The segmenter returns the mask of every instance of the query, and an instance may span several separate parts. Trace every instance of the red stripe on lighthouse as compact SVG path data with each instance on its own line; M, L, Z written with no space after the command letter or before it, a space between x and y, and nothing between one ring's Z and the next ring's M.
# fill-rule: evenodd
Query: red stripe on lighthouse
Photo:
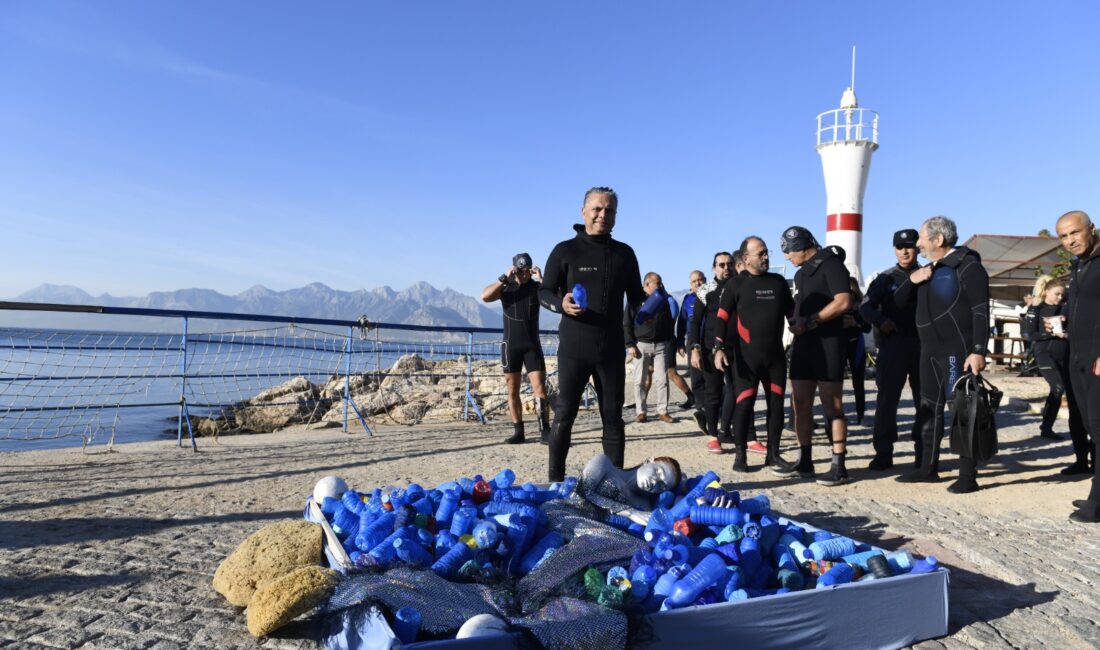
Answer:
M856 213L839 213L837 214L831 214L827 215L827 231L841 230L856 231L862 232L862 214Z

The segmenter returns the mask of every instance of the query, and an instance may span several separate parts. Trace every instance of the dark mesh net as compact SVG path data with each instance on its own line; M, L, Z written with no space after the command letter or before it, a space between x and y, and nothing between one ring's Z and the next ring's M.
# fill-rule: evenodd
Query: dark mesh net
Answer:
M570 539L569 543L555 552L531 572L517 583L516 591L522 612L532 612L541 607L543 601L561 590L570 591L567 584L571 579L583 590L578 579L583 570L592 565L600 565L629 559L636 551L647 548L643 541L615 528L590 518L597 515L597 509L578 501L548 503L544 507L550 527Z
M422 615L421 631L427 636L453 635L467 619L479 614L489 614L507 620L514 626L525 630L547 648L600 650L625 647L628 629L627 616L622 612L579 599L585 593L581 575L587 567L626 561L638 550L645 548L644 542L600 521L607 513L580 500L553 502L543 506L550 527L570 540L519 582L487 577L482 584L451 582L428 570L399 566L380 573L366 573L346 577L317 613L330 615L363 603L378 603L392 613L403 607L415 607Z

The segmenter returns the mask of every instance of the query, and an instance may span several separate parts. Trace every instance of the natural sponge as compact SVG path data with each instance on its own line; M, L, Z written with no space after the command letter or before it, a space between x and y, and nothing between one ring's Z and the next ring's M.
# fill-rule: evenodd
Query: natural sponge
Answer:
M334 571L315 566L299 567L289 574L260 585L247 608L247 624L249 632L256 637L264 636L285 625L298 616L308 611L325 598L337 582L338 574Z
M244 607L248 605L259 584L277 579L302 566L317 566L321 565L323 532L320 525L301 520L291 520L268 525L247 538L234 552L223 561L216 571L213 580L213 587L233 605Z

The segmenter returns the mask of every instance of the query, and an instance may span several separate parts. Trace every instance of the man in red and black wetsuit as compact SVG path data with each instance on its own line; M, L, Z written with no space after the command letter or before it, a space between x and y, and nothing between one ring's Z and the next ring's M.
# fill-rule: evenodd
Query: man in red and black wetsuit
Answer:
M785 319L793 317L794 301L787 281L780 275L769 272L769 253L763 240L751 235L742 242L740 249L746 272L734 277L722 295L717 315L725 324L725 331L717 342L714 357L715 366L723 369L730 364L727 355L732 353L735 403L733 415L733 428L736 452L733 470L743 472L748 471L746 456L748 432L752 425L757 389L762 382L766 393L768 431L766 465L779 464L779 443L784 421L784 397L787 369L782 340Z

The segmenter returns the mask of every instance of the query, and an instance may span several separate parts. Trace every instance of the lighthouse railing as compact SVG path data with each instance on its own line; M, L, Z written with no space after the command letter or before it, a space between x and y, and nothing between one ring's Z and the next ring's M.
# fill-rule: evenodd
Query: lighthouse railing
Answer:
M879 116L877 112L869 109L857 108L842 108L821 113L817 118L817 146L832 142L863 142L878 143L878 126Z

